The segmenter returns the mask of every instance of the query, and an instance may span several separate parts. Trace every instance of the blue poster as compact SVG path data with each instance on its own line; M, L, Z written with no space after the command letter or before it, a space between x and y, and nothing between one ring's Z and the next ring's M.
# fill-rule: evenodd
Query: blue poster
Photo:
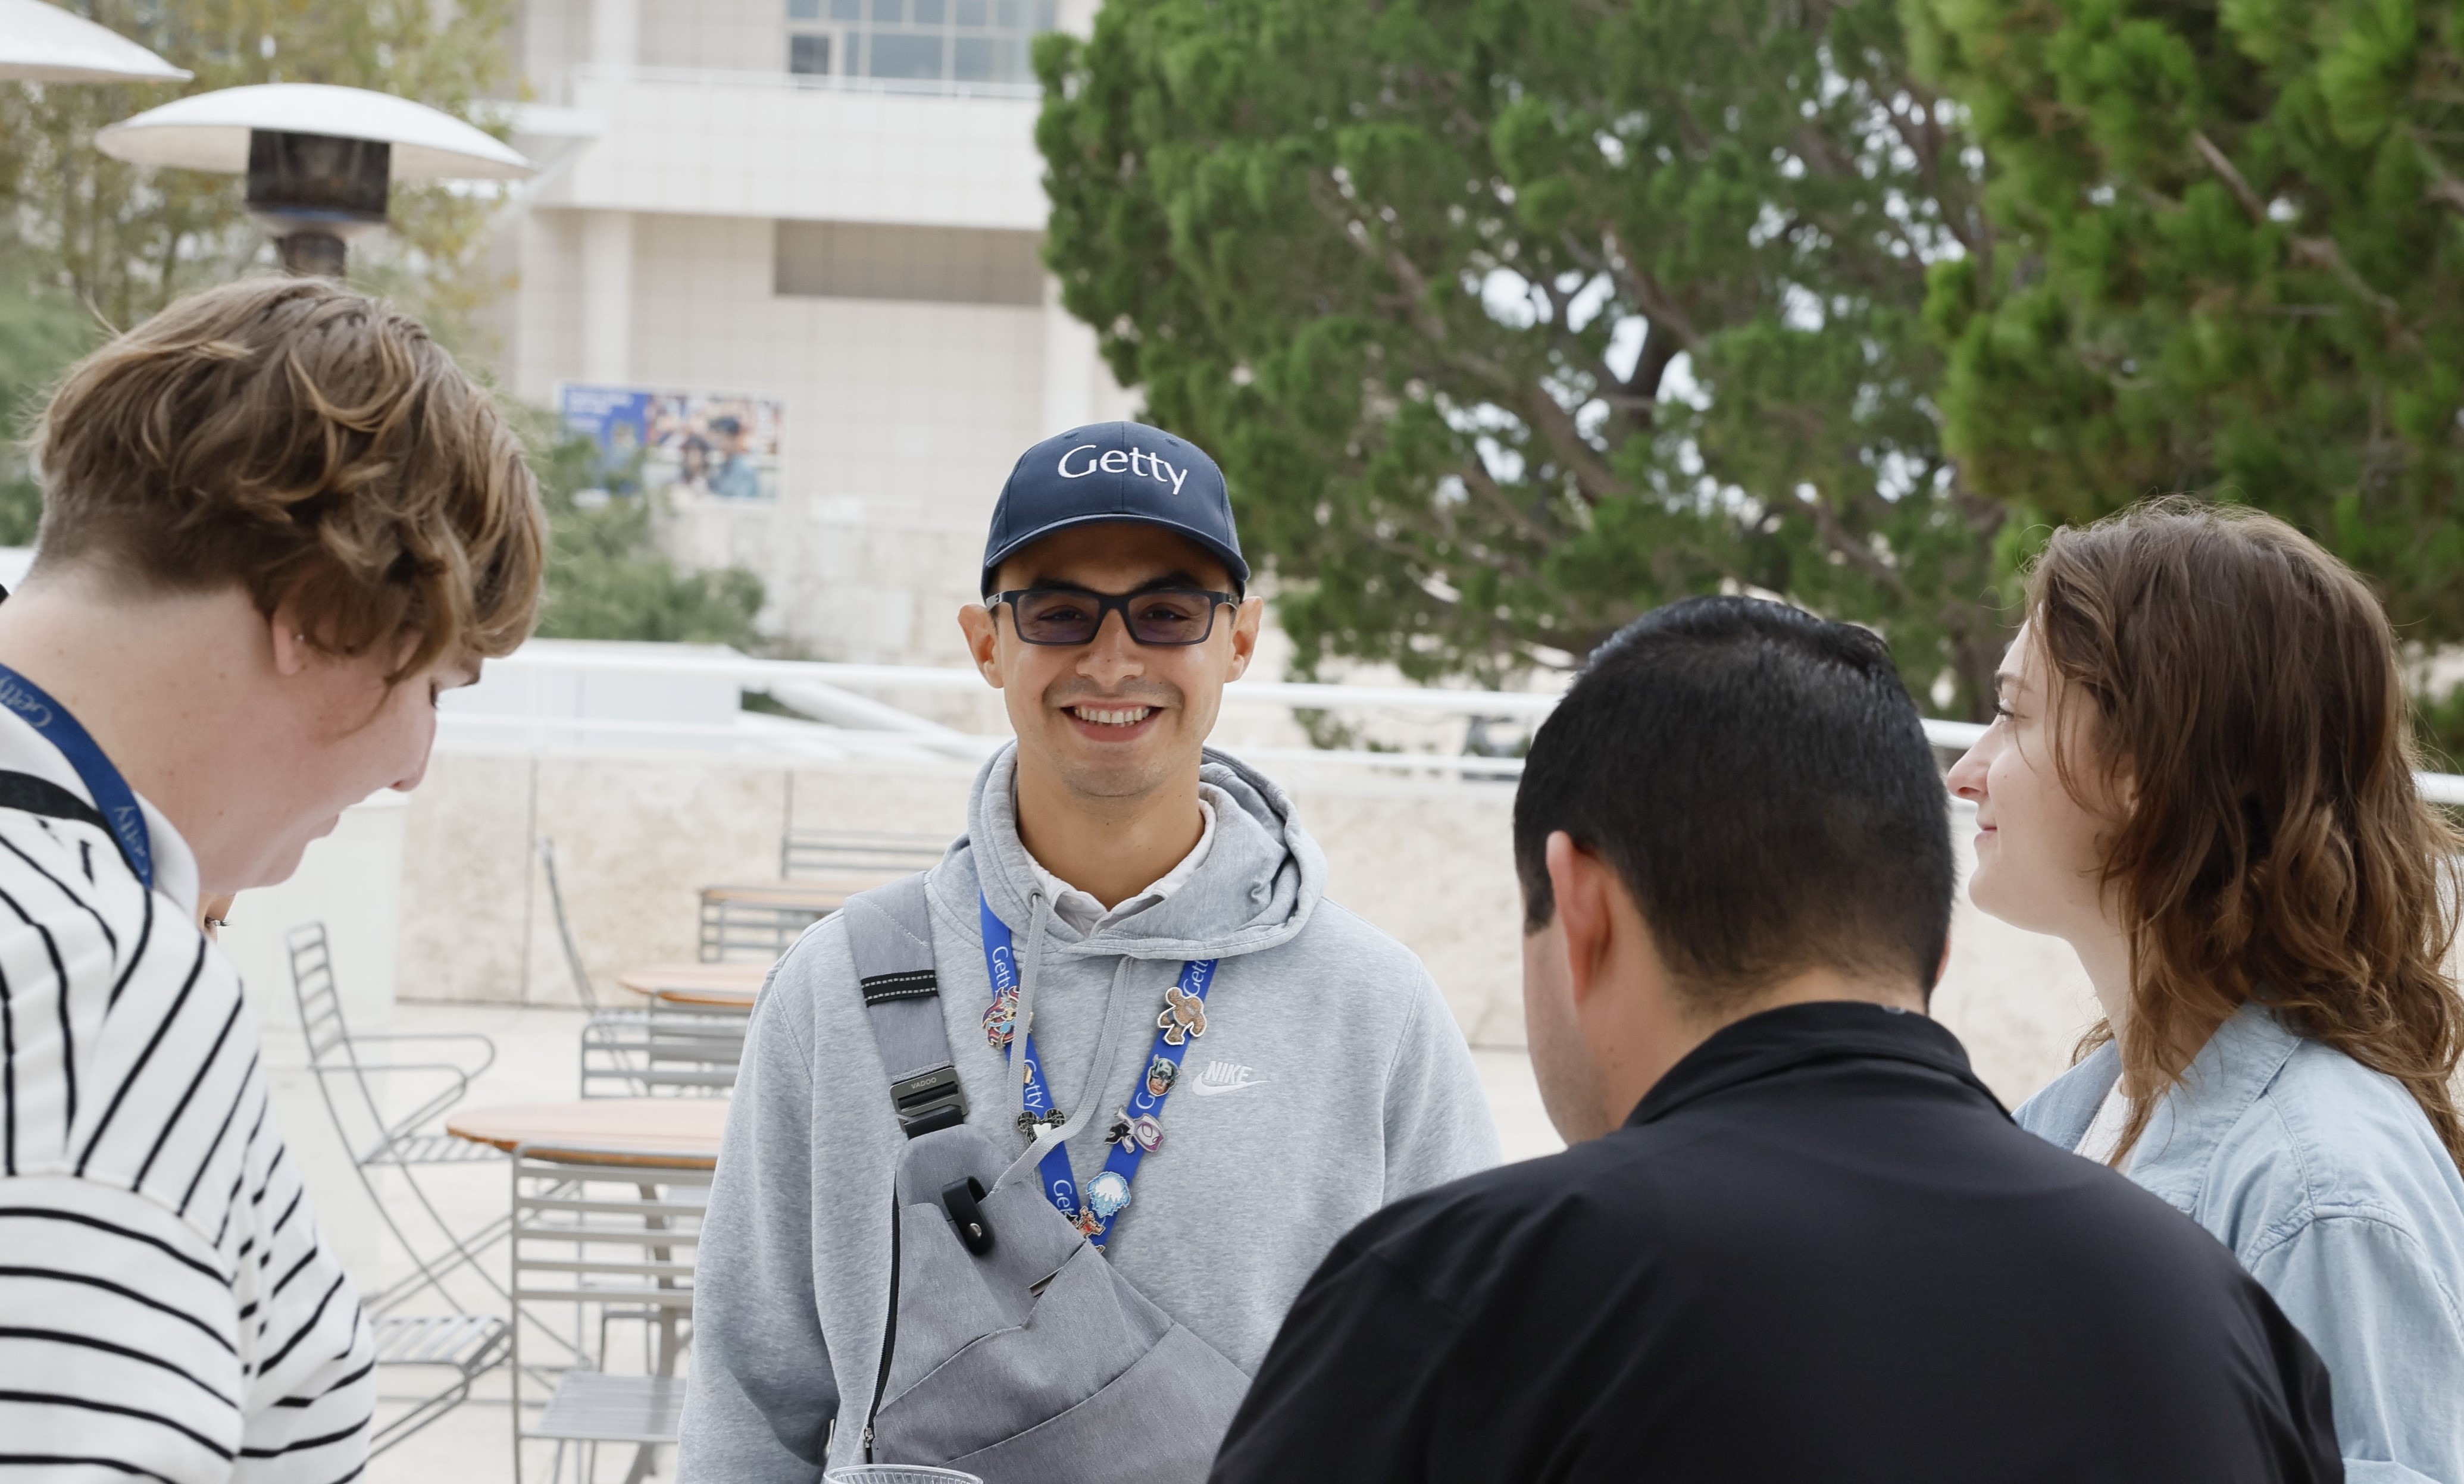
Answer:
M777 500L780 491L781 404L775 399L568 383L561 389L560 409L566 429L590 440L594 448L593 484L612 497L665 491L679 498L746 501Z

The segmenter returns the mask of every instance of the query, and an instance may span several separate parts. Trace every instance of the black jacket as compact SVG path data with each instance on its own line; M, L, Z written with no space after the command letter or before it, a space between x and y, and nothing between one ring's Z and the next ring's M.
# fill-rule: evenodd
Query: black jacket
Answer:
M1770 1011L1725 1028L1667 1073L1619 1131L1555 1156L1507 1166L1419 1194L1367 1219L1339 1244L1297 1299L1217 1458L1217 1484L1669 1480L2216 1484L2342 1479L2324 1367L2265 1293L2205 1231L2120 1175L2019 1130L1972 1074L1957 1039L1932 1019L1861 1004L1825 1003Z

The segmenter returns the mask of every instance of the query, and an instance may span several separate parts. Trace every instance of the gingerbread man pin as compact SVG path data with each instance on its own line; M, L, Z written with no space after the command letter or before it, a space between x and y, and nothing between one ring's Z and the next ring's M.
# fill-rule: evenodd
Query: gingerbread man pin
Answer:
M1199 996L1186 993L1177 984L1167 990L1165 1010L1159 1015L1156 1022L1166 1043L1177 1046L1202 1036L1206 1028L1203 1002Z

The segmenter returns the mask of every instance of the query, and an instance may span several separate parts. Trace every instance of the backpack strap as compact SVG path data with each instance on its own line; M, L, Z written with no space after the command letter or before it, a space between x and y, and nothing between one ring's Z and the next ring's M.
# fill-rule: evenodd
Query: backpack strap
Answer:
M969 1110L955 1069L939 997L924 874L919 873L848 898L843 909L860 986L902 1131L910 1138L962 1124Z

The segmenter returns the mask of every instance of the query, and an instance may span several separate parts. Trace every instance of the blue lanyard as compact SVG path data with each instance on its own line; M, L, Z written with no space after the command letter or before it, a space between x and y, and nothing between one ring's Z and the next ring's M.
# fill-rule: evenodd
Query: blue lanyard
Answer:
M150 893L155 883L149 830L133 791L84 728L68 710L29 679L0 664L0 705L23 719L64 755L85 785L128 866Z
M1038 1167L1051 1203L1099 1248L1105 1245L1114 1220L1129 1203L1131 1187L1144 1156L1161 1142L1160 1114L1191 1040L1204 1033L1203 1004L1218 960L1187 961L1158 1017L1155 1046L1114 1135L1105 1168L1089 1183L1083 1202L1067 1146L1055 1145ZM1019 991L1013 935L979 894L979 920L993 1000L982 1021L993 1049L1005 1052L1015 1028ZM1024 1102L1028 1119L1056 1124L1063 1121L1053 1102L1030 1028L1022 1052ZM1086 1096L1096 1096L1099 1089L1091 1080L1106 1069L1095 1068Z

